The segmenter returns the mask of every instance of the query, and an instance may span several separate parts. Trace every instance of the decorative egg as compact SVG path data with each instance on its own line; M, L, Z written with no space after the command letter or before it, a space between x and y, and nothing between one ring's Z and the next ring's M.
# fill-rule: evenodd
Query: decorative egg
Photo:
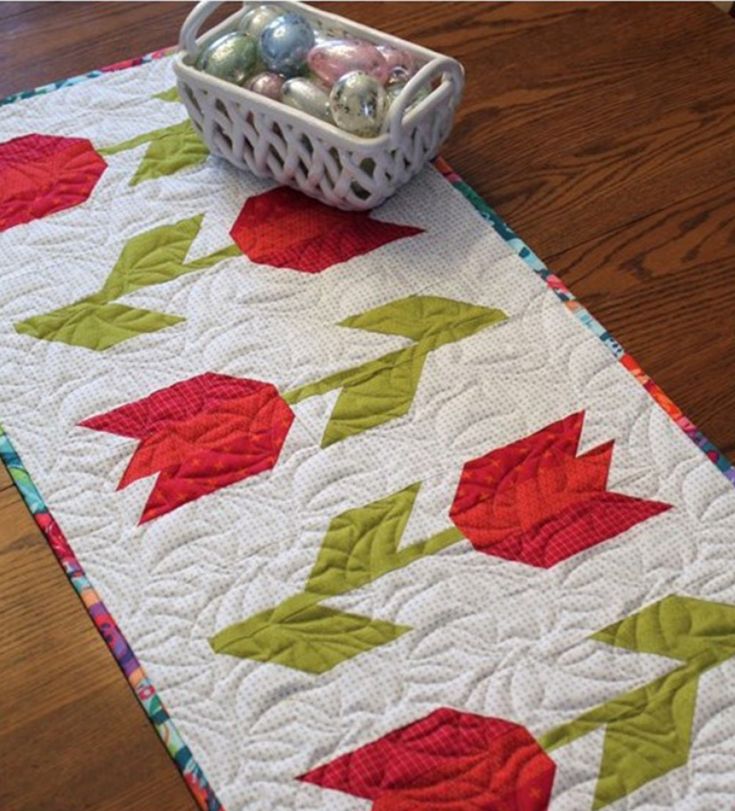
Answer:
M247 89L259 94L275 100L280 100L282 87L284 83L284 78L277 74L269 72L262 72L252 77L246 84Z
M388 67L388 82L405 82L414 72L415 65L413 56L409 52L401 50L391 45L385 44L377 45L377 49L384 59Z
M246 12L241 19L238 26L238 30L242 33L247 34L257 39L260 35L263 29L272 21L283 14L283 10L276 5L263 4L255 7Z
M289 76L297 75L303 67L308 54L314 44L314 33L310 24L303 16L295 13L288 13L273 19L262 31L260 37L260 50L261 58L269 70Z
M196 63L197 67L212 76L241 85L245 82L252 72L256 64L257 58L257 43L253 38L234 31L215 41L201 54Z
M196 59L194 63L194 67L199 70L204 70L205 59L207 55L209 48L202 48L198 53Z
M326 91L315 83L305 78L297 77L286 80L283 85L281 99L287 105L328 122L332 123L329 98Z
M360 71L369 74L383 84L388 80L389 71L388 64L376 46L364 41L343 39L327 41L313 48L308 54L308 64L312 72L327 84L331 85L348 72Z
M375 78L364 72L354 71L343 76L334 83L330 95L330 107L334 121L341 128L348 132L365 137L371 137L379 134L388 106L388 99L381 83Z

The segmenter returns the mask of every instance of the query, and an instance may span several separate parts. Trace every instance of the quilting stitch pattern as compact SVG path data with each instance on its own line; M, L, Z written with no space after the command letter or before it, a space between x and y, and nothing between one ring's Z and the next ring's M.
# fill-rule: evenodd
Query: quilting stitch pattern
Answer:
M555 795L554 802L560 807L564 806L565 798L573 796L574 789L570 787L568 774L564 776L564 770L562 767L560 775L557 775L554 791ZM638 803L645 803L645 797L651 797L656 795L645 794L647 784L648 785L663 785L662 776L665 772L661 771L657 779L641 782L638 787L633 786L633 790L637 792L636 797ZM659 490L662 499L661 503L667 503L677 501L674 491L668 490L665 487ZM678 534L675 531L672 536L673 547L671 542L668 546L669 553L671 553L672 548L676 549L677 548L683 548L683 542ZM700 543L704 543L707 541L706 532L707 524L705 521L704 530L701 524L695 529L693 534L700 538ZM707 486L710 502L714 497L714 493L718 492L715 480L707 479ZM338 796L333 792L322 792L322 794L335 795L330 797L326 802L330 803L326 807L343 808L334 797ZM287 807L283 803L276 798L279 796L279 789L278 784L274 782L271 785L270 789L273 794L274 800L277 808L280 801L283 807ZM593 434L591 441L594 442L602 442L609 438L609 434L605 438L605 430L595 435ZM686 521L686 511L676 510L668 511L667 515L674 515L675 512L680 516L676 521ZM507 310L513 314L517 314L518 312L517 308L510 306L510 302L500 301L501 306L505 306ZM595 609L592 603L587 605L588 620L592 621L595 614ZM698 581L696 588L700 593L704 587L709 588L713 581L708 581L704 585L702 580ZM626 545L629 547L634 546L640 550L640 541L642 536L639 534L632 536L636 539L634 543ZM382 445L382 430L378 436L372 436L373 444ZM507 340L504 342L507 347L512 346L512 332L507 332L505 335ZM531 425L538 427L548 423L548 419L546 422L540 421L537 418L532 420ZM446 682L443 689L445 695L452 692L451 682ZM628 400L635 401L636 397L633 390L628 390ZM146 97L154 94L150 92L153 88L149 86L141 94L141 96L148 95ZM466 591L468 595L471 593L471 578L466 581ZM321 802L315 798L318 796L314 794L309 794L310 798L308 802L315 803ZM74 521L68 516L65 517L65 522L71 526L73 531ZM527 713L531 716L533 716L535 712L534 708L528 705L526 709ZM502 370L502 364L499 363L500 358L499 356L495 358L496 366L494 368ZM695 746L691 750L692 756L697 757L700 750ZM649 491L643 490L644 491L638 490L638 492L643 492L647 495L658 494L657 491L647 490ZM676 444L674 436L670 436L668 441L671 447L672 447ZM646 536L652 540L656 533L652 531L647 531ZM489 344L484 344L485 351L492 355L492 351ZM385 435L386 439L389 436L394 437L398 436L394 431ZM686 488L690 498L689 504L691 505L691 495L692 497L691 487ZM103 572L97 572L96 577L98 574L101 580L105 579ZM604 558L607 560L609 568L610 555L605 553ZM598 581L598 587L605 589L603 581ZM355 312L366 308L353 307L351 311ZM114 610L115 615L120 616L125 613L117 610ZM494 266L498 269L502 267L502 260ZM673 773L677 774L681 774L681 772L675 768L672 769ZM666 515L665 515L658 519L657 520L667 521ZM695 768L692 774L696 777L699 773ZM29 447L29 452L32 458L33 456L33 452L32 447ZM196 731L192 729L192 734L194 738L197 738ZM114 594L114 590L111 590L110 593L116 601L117 599ZM416 184L416 189L420 188L421 184L418 180ZM516 436L523 435L524 432L520 432L516 430ZM426 390L427 395L431 391L431 387L423 387L428 389ZM309 418L313 420L317 415L312 413ZM670 529L674 525L669 522L666 526ZM256 706L255 706L254 711L256 710L258 703L256 697L254 700ZM598 553L594 559L598 561L601 557ZM638 598L639 603L643 601L639 592ZM342 290L341 293L337 293L336 295L344 295L346 291ZM343 446L343 443L340 443L334 447L339 448ZM166 87L166 83L160 83L159 87ZM26 308L24 315L24 317L28 317L28 311ZM533 357L533 352L531 347L529 347L530 352L530 356ZM428 224L426 221L421 222L422 227ZM447 451L451 456L451 448L447 447ZM345 484L349 484L349 478L345 479ZM251 803L246 807L257 807ZM410 459L407 458L406 461L410 467ZM686 787L682 787L680 780L679 785L680 790ZM388 664L388 660L383 660L384 665ZM459 284L456 289L460 289L463 285ZM263 806L266 807L274 807L272 802L269 806ZM452 293L456 296L456 291L452 289ZM618 616L622 615L626 612L619 612ZM680 792L678 796L680 797L685 796ZM418 211L420 212L422 206L418 206ZM680 582L686 578L679 577ZM257 739L257 733L254 732L256 741ZM593 431L595 427L593 421L592 425ZM19 434L23 432L19 429L17 433ZM196 745L201 748L201 742ZM490 681L493 681L494 677L490 677ZM363 740L370 740L366 736ZM221 785L226 785L226 783L222 781ZM705 699L707 695L705 691L704 695ZM471 352L468 358L472 357ZM627 452L630 449L623 449ZM466 426L462 429L466 431ZM348 443L344 443L345 448ZM718 462L721 457L717 457ZM438 354L434 357L439 358ZM317 791L316 786L313 790ZM502 382L502 376L499 382ZM698 470L703 470L702 468L698 468ZM277 705L274 705L274 711ZM53 215L56 216L64 216L62 215ZM134 137L132 133L130 137ZM615 436L619 438L619 434ZM648 524L644 524L644 526L648 526ZM721 711L719 715L723 715ZM572 794L568 793L572 790ZM12 234L12 231L7 232ZM652 390L655 395L655 390ZM439 660L438 658L437 663L438 665ZM297 770L294 774L298 773ZM471 297L463 296L467 298ZM77 545L75 542L75 548ZM613 589L613 595L615 592ZM700 694L700 700L702 697ZM408 697L406 700L410 700ZM709 799L711 800L711 794ZM239 802L236 799L235 802ZM305 807L304 805L299 807ZM690 807L688 804L686 807ZM573 741L571 745L573 746Z

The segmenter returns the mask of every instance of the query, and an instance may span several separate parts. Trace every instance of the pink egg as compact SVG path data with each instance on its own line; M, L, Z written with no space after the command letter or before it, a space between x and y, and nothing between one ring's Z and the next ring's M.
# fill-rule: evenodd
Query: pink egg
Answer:
M385 59L376 46L364 41L356 40L332 40L318 45L311 50L307 58L308 64L312 72L328 85L332 84L348 72L358 71L367 73L383 84L388 80L389 70Z
M277 74L268 72L263 72L253 77L246 85L247 89L275 100L279 100L281 95L281 91L284 81L283 77Z
M414 73L414 60L412 55L391 45L383 44L376 47L385 60L389 71L389 81L405 81Z

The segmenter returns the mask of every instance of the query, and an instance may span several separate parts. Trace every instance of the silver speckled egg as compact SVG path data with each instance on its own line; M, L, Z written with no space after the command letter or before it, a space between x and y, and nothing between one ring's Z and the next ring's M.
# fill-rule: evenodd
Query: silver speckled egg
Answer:
M281 98L284 103L301 111L331 123L332 119L328 94L323 88L306 78L296 77L287 80L283 85Z
M378 80L366 73L355 71L342 76L333 86L330 95L330 107L334 121L342 129L353 134L365 137L371 137L379 134L388 106L388 100L384 89Z
M243 15L238 25L238 30L242 33L247 34L257 39L265 27L276 18L283 14L283 10L276 5L267 4L263 4L252 8Z
M198 58L196 64L198 68L215 77L241 85L245 82L252 72L256 64L257 58L257 43L253 38L239 33L233 32L213 42Z
M261 58L269 70L289 76L295 75L302 70L308 53L314 45L314 32L309 22L301 15L294 13L289 13L278 17L272 21L262 30L259 43Z

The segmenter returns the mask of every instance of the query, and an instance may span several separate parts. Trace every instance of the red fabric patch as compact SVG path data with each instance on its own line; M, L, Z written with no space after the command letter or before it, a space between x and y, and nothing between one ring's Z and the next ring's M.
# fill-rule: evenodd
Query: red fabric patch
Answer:
M141 478L159 474L144 509L140 524L228 485L270 469L274 466L294 418L293 412L272 384L211 373L206 373L158 391L143 399L80 422L85 427L141 440L119 484L118 490Z
M247 257L256 263L316 274L335 264L369 252L392 241L422 233L423 229L375 220L370 217L368 212L347 212L332 208L287 187L279 188L248 198L230 232L235 242Z
M453 522L480 552L548 569L571 556L611 538L637 524L670 508L668 504L606 491L613 448L612 440L577 457L584 416L580 411L531 435L465 464L450 513Z
M555 775L555 764L524 727L498 718L490 718L446 708L442 708L421 719L301 776L300 780L374 801L372 811L523 811L546 811Z
M76 206L88 198L107 165L87 139L31 134L0 144L0 231L43 217L58 211Z

